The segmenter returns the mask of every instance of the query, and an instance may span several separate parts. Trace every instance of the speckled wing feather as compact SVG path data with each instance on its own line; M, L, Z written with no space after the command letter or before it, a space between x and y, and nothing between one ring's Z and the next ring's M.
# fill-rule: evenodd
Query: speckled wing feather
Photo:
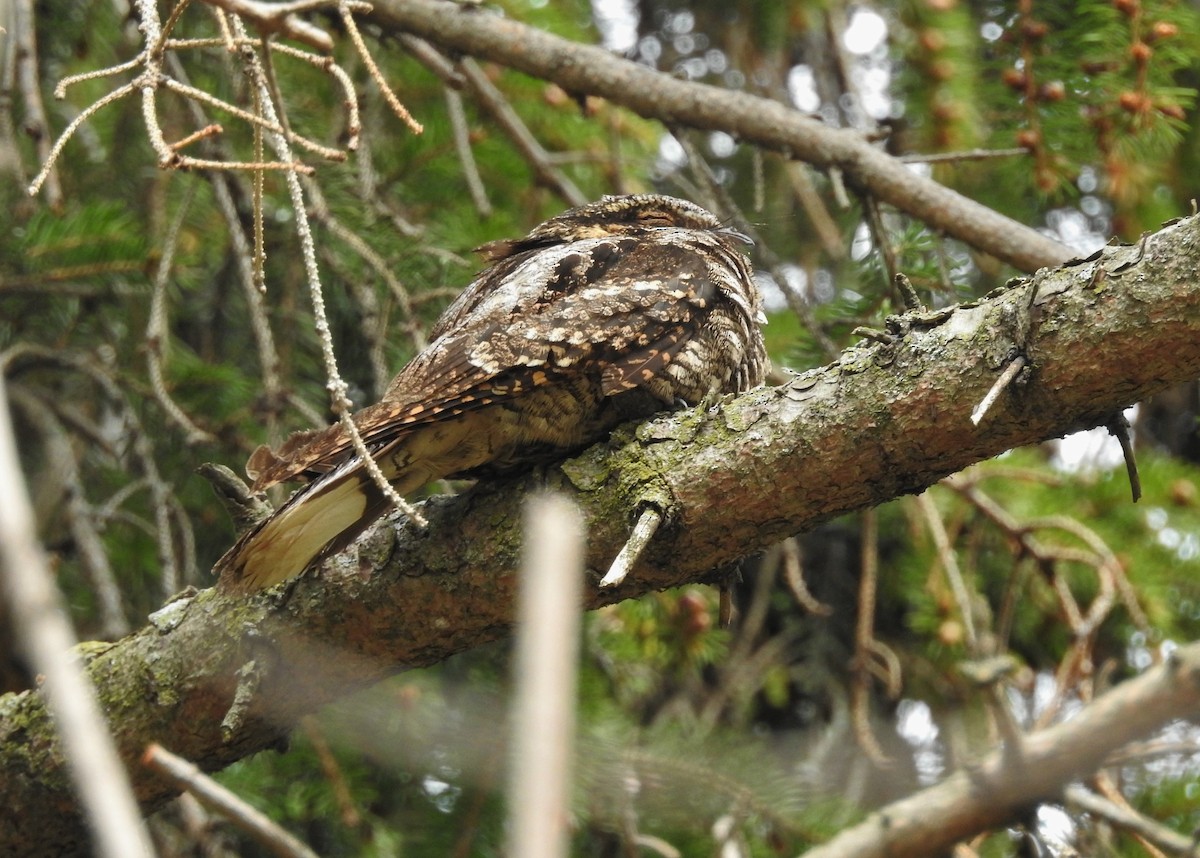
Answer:
M460 329L442 335L398 375L381 402L358 413L354 421L369 449L378 450L399 434L494 403L498 398L518 396L530 388L558 381L564 373L598 373L606 396L647 383L685 343L688 329L717 291L695 249L667 244L597 239L562 257L547 288L534 301L518 300L505 314L488 313ZM296 433L275 452L260 446L246 468L254 471L254 491L261 491L277 483L302 477L310 479L329 472L352 450L350 439L339 424L325 431ZM666 278L647 277L645 271L671 271ZM584 266L584 259L601 260Z
M435 324L432 342L397 375L379 403L357 413L353 419L384 475L402 494L440 477L490 475L566 454L599 439L619 422L718 393L735 392L761 383L765 368L760 303L748 265L716 218L694 205L667 196L608 197L545 222L523 239L492 243L482 250L494 264L478 276ZM341 425L294 435L276 451L261 447L246 466L257 491L289 479L311 479L264 524L241 538L218 563L223 587L249 591L282 580L346 545L388 508L381 491L368 479Z

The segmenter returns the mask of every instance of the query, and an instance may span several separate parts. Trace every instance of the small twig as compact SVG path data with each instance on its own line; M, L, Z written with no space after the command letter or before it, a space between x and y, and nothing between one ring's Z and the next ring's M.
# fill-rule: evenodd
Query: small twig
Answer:
M1130 272L1131 269L1139 265L1144 259L1148 243L1148 239L1154 234L1150 231L1146 231L1141 234L1138 244L1138 253L1134 260L1121 263L1111 270L1107 271L1107 276L1112 279L1120 279Z
M762 150L754 146L751 151L753 198L753 210L757 215L763 213L766 204L765 199L766 194L765 185L764 158Z
M908 312L923 313L927 312L927 308L917 292L910 279L903 272L897 272L893 278L893 282L901 298L904 311Z
M967 644L967 651L973 656L979 655L971 600L957 561L957 557L951 545L941 515L931 497L928 490L918 496L917 501L934 540L942 567L958 606Z
M952 279L946 246L947 239L944 233L938 233L934 240L935 259L937 266L940 285L942 290L947 294L953 294L954 286Z
M848 193L846 189L845 176L841 168L835 167L831 167L827 171L835 201L843 211L847 211L851 208L851 204Z
M66 91L70 86L87 81L116 75L126 71L130 71L140 66L144 60L144 55L141 54L127 61L113 66L72 75L60 80L54 91L54 98L63 99L66 95Z
M1120 444L1132 495L1132 500L1135 504L1142 495L1141 483L1132 442L1129 431L1129 424L1123 414L1116 412L1105 425L1110 434L1116 438Z
M627 576L653 537L663 520L662 512L656 507L648 505L642 511L627 541L612 563L609 570L599 583L600 587L611 587L620 584Z
M1026 358L1018 353L1009 363L988 392L973 411L970 418L974 426L978 426L1000 396L1026 365Z
M1100 536L1076 520L1067 516L1045 516L1020 523L994 500L968 481L953 476L942 482L958 492L989 519L1012 537L1035 563L1055 591L1067 622L1079 642L1086 642L1111 611L1117 595L1121 596L1135 624L1140 628L1147 628L1146 616L1131 594L1127 595L1128 585L1122 586L1124 576L1120 561ZM1056 570L1061 563L1077 563L1094 568L1099 588L1085 615L1080 609L1066 578ZM1086 545L1087 549L1044 545L1033 535L1040 530L1060 530L1070 534Z
M363 61L370 75L379 87L385 99L397 117L408 126L411 132L418 135L424 132L423 126L415 120L399 99L388 83L368 50L351 12L355 4L344 0L338 0L338 8L344 25L360 57Z
M340 821L347 828L354 830L362 823L362 815L357 806L345 773L332 750L315 716L309 715L301 719L300 724L302 730L312 746L326 779L330 785L339 810Z
M790 537L781 543L784 580L797 602L810 613L817 616L829 616L833 614L833 609L830 605L820 602L809 590L803 576L803 559L799 540L795 537Z
M683 853L669 842L656 836L638 832L634 834L631 839L634 846L651 851L663 858L682 858Z
M169 145L170 150L177 152L201 140L216 136L224 133L224 128L218 124L209 124Z
M496 86L490 81L473 59L467 57L460 62L459 69L465 78L474 96L491 115L509 137L519 152L531 166L538 181L555 192L570 205L579 207L589 200L569 178L549 162L546 151Z
M370 381L366 393L367 398L374 401L379 399L387 388L391 377L384 356L388 341L388 314L376 294L376 284L368 277L364 277L361 272L353 271L345 265L343 259L331 249L323 249L323 259L334 276L346 284L346 289L357 310L358 321L366 354L366 362L370 370Z
M407 33L400 33L398 38L401 45L423 65L441 79L446 86L456 90L464 88L467 84L466 78L455 68L452 62L425 40Z
M169 345L169 330L166 293L181 231L195 191L196 182L188 182L176 216L165 234L154 280L145 338L148 371L154 396L168 418L173 421L183 430L185 443L191 446L214 441L214 436L198 427L171 396L167 389L163 371L163 362Z
M177 496L171 493L167 498L168 510L170 514L167 525L174 521L174 533L180 544L180 552L183 564L182 573L182 581L187 582L199 581L196 554L195 534L193 529L189 512L185 511Z
M315 2L285 3L265 3L254 0L207 0L205 1L251 23L263 35L278 35L303 43L316 50L328 53L334 49L333 39L329 34L306 21L296 17L298 13L319 8L329 8L338 5L334 0L319 0ZM358 9L369 8L365 3L348 4Z
M30 359L80 373L95 382L117 408L123 422L123 432L129 449L146 480L155 514L155 534L163 576L164 597L170 597L178 588L178 571L171 531L171 490L163 480L156 463L153 447L135 410L123 391L107 373L104 367L91 357L26 343L19 343L0 353L0 375L12 362L22 359Z
M882 684L888 698L894 700L898 699L902 691L902 667L899 657L891 647L876 638L872 637L868 644L868 651L872 658L868 663L868 667L871 672Z
M1064 789L1064 797L1068 803L1145 839L1162 849L1185 856L1197 855L1197 841L1180 834L1172 829L1130 808L1123 807L1077 784L1073 784Z
M283 127L277 122L268 121L261 115L245 110L200 89L175 80L169 77L162 77L161 87L223 111L251 125L259 126L272 133L286 134L289 141L329 160L338 162L346 160L346 154L341 150L325 146Z
M191 794L205 807L222 815L272 854L281 858L318 858L317 854L264 814L248 804L235 794L205 774L194 764L166 750L156 743L151 743L142 755L142 764L160 773Z
M342 240L353 251L384 281L404 316L403 329L411 341L415 351L420 351L428 343L425 327L417 316L414 301L390 264L356 232L334 217L325 202L319 188L314 182L306 185L314 199L313 216L335 236ZM448 294L457 295L459 290L451 289ZM422 293L421 300L425 299L428 293ZM386 330L380 329L380 335L386 334Z
M225 742L230 742L242 727L246 716L264 678L264 669L257 659L250 659L241 665L236 673L237 683L233 699L220 724L221 735Z
M817 189L811 174L813 168L802 162L790 159L784 163L784 171L795 197L806 213L826 254L833 260L839 262L844 261L847 255L841 231Z
M735 610L734 597L732 587L724 584L718 588L718 628L727 629L731 626Z
M809 298L798 290L787 276L779 257L762 238L754 224L748 220L709 165L701 152L683 129L672 129L672 133L686 153L688 162L717 204L715 208L723 212L731 214L739 228L753 241L756 254L769 270L776 283L784 294L789 306L828 358L835 359L840 351L822 328L813 311ZM682 177L676 176L675 181L682 183Z
M881 767L889 766L892 762L879 744L871 728L869 715L870 657L875 642L873 634L875 612L878 564L878 537L877 514L873 509L862 513L861 526L862 538L858 608L855 630L855 652L850 694L851 721L859 746L873 763Z
M896 336L886 331L865 326L857 326L851 332L852 336L857 337L879 343L886 346L894 344L897 340Z
M147 50L150 61L159 64L164 54L164 46L166 41L175 28L184 13L190 4L191 0L178 0L170 10L167 19L163 24L157 38L152 41L148 40Z
M246 300L251 330L259 360L262 385L262 400L265 404L267 436L274 439L277 434L277 419L282 403L280 369L281 360L276 348L265 305L264 284L255 276L262 271L255 267L255 253L246 237L230 185L237 180L230 174L222 171L210 171L205 174L212 185L218 209L226 225L226 231L232 246L231 250ZM194 101L186 100L195 125L204 126L208 121L201 106ZM176 77L182 81L187 80L182 64L174 54L170 54L166 59ZM203 142L206 148L217 149L215 143L211 140ZM256 218L256 227L261 228L261 218Z
M470 141L470 133L461 94L449 86L443 88L456 151L468 189L477 212L482 217L489 217L492 213L492 207L489 200L474 157Z
M878 201L873 195L863 194L861 198L862 206L874 243L880 254L883 264L883 271L886 281L886 285L892 292L893 301L897 303L899 312L905 312L905 297L895 291L898 268L895 248L890 239Z
M346 72L329 56L311 53L277 41L266 41L265 57L271 52L278 53L303 61L329 74L337 81L343 92L343 104L347 111L346 150L356 151L361 130L358 102L353 83ZM213 47L223 47L229 50L245 46L255 47L263 44L263 40L233 38L231 33L228 39L212 38L167 39L165 46L172 51ZM185 76L177 69L173 69L177 78L182 82ZM345 160L341 157L334 160Z
M31 182L27 189L28 196L36 196L43 184L47 179L66 144L80 127L93 115L104 107L134 92L137 87L136 82L130 82L105 95L79 113L67 126L60 135L44 160L42 168Z
M916 153L900 156L899 161L906 163L930 163L951 162L1025 156L1029 154L1029 150L1023 147L1002 149L977 149L954 152L921 154Z
M1194 740L1187 738L1181 739L1152 739L1148 741L1132 743L1114 751L1105 759L1104 768L1144 763L1168 757L1178 757L1190 759L1200 754L1200 748Z
M51 166L45 177L46 201L52 209L59 211L63 205L62 188L51 155L51 136L41 95L38 77L39 68L34 21L33 0L14 0L13 9L14 32L10 35L15 44L16 75L24 106L23 129L33 140L40 161Z

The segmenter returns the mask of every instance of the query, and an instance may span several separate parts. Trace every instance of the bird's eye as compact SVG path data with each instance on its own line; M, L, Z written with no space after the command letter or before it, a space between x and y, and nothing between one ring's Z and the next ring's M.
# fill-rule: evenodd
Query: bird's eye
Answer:
M669 226L674 222L668 213L658 210L644 210L637 213L637 220L640 225L647 226Z

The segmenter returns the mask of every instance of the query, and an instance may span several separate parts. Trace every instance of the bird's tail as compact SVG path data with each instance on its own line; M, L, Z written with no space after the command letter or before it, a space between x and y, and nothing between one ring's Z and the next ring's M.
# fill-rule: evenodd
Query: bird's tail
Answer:
M219 575L218 586L223 590L246 593L262 590L298 574L316 562L347 546L388 509L388 501L358 461L351 461L298 491L270 517L242 536L217 562L215 570Z

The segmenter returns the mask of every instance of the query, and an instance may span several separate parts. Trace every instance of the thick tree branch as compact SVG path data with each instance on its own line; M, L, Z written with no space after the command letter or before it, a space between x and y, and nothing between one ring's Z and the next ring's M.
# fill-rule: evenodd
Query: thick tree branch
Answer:
M944 854L957 842L980 831L1008 824L1039 800L1059 801L1068 782L1097 770L1112 751L1179 718L1194 718L1200 715L1200 644L1193 644L1176 652L1167 662L1101 696L1069 720L1028 736L1021 749L998 749L977 768L957 772L936 785L885 807L862 823L847 829L825 844L805 853L806 858L890 858Z
M442 0L375 0L370 18L387 33L416 35L443 49L492 61L557 84L570 93L598 95L648 118L668 124L728 132L735 137L826 169L839 168L850 183L941 231L1027 272L1065 262L1073 254L1063 245L916 173L852 130L831 128L781 103L747 93L681 80L616 56L603 48L575 43L470 5Z
M302 715L401 669L428 664L506 633L511 623L523 495L547 483L575 497L589 524L587 607L707 577L715 568L838 514L922 489L952 472L1006 450L1106 422L1113 413L1175 383L1200 376L1200 220L1191 217L1152 236L1139 248L1108 248L1097 258L1039 276L941 319L904 316L892 325L892 341L851 347L829 366L805 373L782 387L752 392L714 409L667 415L617 432L611 440L548 472L424 503L428 528L383 522L362 541L356 557L348 553L294 584L242 601L206 591L184 597L153 614L150 625L120 642L91 650L89 669L126 760L136 760L152 740L212 771L279 741ZM68 850L85 838L40 692L0 697L0 800L11 824L0 828L0 852ZM617 588L601 590L595 582L620 549L638 510L649 503L664 511L664 522L628 578ZM1029 365L975 427L970 415L1014 354L1024 354ZM151 809L171 795L173 787L138 769L133 775L140 799ZM225 717L243 676L238 717Z

